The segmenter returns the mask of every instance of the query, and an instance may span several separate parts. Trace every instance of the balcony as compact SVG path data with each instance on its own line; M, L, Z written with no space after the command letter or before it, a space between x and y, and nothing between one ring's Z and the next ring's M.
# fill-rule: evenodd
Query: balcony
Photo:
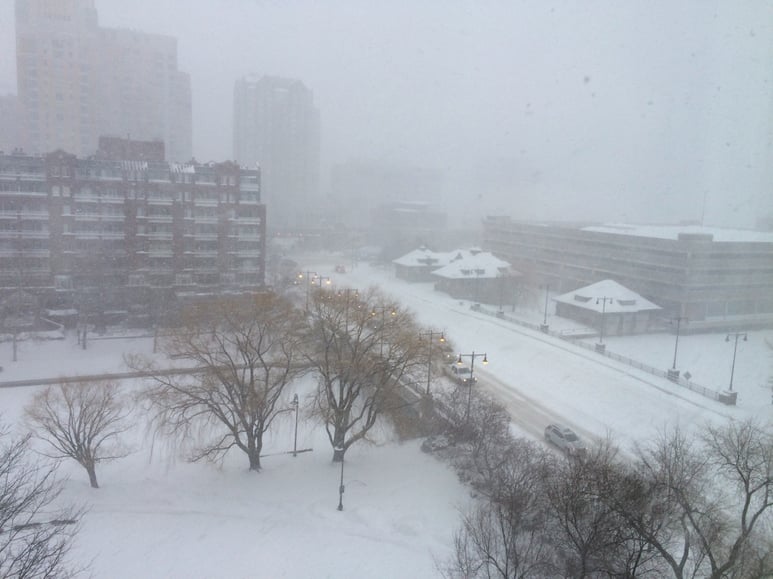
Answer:
M20 211L6 211L0 212L0 218L11 218L15 219L20 218L23 220L49 220L49 212L46 210L32 210L29 209Z
M173 253L171 249L165 250L167 249L150 249L145 253L151 258L173 258Z
M51 233L47 230L40 230L36 231L30 230L22 230L21 232L13 231L0 231L0 239L48 239Z
M154 215L150 214L146 216L147 222L160 223L172 223L173 219L172 215Z
M152 240L165 241L169 241L173 239L173 234L170 232L149 232L144 234L148 239Z
M234 255L238 257L259 257L262 255L262 251L259 249L240 249L242 250L230 251L226 252L231 255Z
M147 205L160 206L172 206L174 201L170 198L155 198L147 197Z
M76 239L89 240L120 240L124 239L124 234L115 232L101 232L79 231L71 232L75 235Z

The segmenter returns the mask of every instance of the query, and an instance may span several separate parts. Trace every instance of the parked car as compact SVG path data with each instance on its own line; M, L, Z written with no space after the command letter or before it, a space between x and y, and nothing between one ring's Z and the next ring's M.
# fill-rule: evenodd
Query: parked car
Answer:
M454 363L449 365L448 372L452 379L461 384L468 385L477 383L477 377L473 376L470 366Z
M570 456L581 456L585 454L586 450L585 446L579 437L570 428L557 424L551 424L546 427L544 432L545 440L553 444Z

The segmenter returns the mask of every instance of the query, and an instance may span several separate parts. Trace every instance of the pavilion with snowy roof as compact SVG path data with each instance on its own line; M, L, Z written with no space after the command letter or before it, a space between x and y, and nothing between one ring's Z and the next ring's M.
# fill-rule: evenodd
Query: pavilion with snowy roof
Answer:
M553 298L556 304L556 315L575 320L595 328L601 332L603 323L603 335L619 335L639 333L646 331L658 322L660 307L613 280L607 279L572 291Z
M395 274L397 278L406 280L420 282L433 281L432 271L448 264L452 255L447 252L435 252L423 246L393 260L395 268Z
M451 258L447 264L433 271L432 275L436 280L435 289L447 293L455 298L469 299L477 303L488 303L497 304L510 303L515 286L520 281L521 273L513 270L508 262L501 260L490 253L474 248L466 251L460 250L451 253Z

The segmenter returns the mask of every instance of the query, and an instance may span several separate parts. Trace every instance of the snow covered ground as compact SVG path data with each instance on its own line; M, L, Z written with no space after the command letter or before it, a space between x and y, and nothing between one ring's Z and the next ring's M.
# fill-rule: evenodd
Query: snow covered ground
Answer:
M352 447L345 464L344 511L337 511L340 470L330 462L330 446L320 426L301 423L298 447L315 449L297 457L281 454L266 457L261 474L248 473L243 456L231 455L221 467L177 461L169 449L151 447L139 428L130 442L136 450L130 457L100 468L100 490L90 490L85 472L64 463L61 472L69 476L63 498L88 507L73 556L89 563L94 577L288 577L436 577L435 560L448 556L459 510L468 502L468 494L449 469L419 451L418 442L392 443L387 431L380 434L382 444ZM484 368L477 359L475 367L481 386L498 394L511 411L516 429L537 437L546 420L561 419L589 437L610 435L625 446L649 438L659 427L676 422L688 428L708 421L755 416L763 420L773 420L770 385L771 351L764 341L773 342L772 331L749 332L748 342L739 342L734 381L739 405L729 407L555 338L470 310L469 304L434 291L431 284L412 284L396 279L390 269L358 265L345 274L334 273L335 257L309 256L297 258L303 267L332 278L334 286L356 288L378 285L411 308L423 324L445 332L461 353L486 352L489 364ZM62 341L23 342L17 363L11 362L10 344L0 344L1 380L11 380L124 371L123 353L152 353L152 338L91 340L87 350L80 349L73 334ZM722 391L729 381L733 343L724 342L725 333L680 337L678 367L691 372L694 381ZM665 369L673 362L673 334L605 338L607 349ZM23 407L36 388L0 388L0 407L4 420L23 429L20 419ZM266 453L282 452L292 448L290 415L271 436ZM517 313L539 324L543 316L538 306ZM552 329L568 323L549 317Z

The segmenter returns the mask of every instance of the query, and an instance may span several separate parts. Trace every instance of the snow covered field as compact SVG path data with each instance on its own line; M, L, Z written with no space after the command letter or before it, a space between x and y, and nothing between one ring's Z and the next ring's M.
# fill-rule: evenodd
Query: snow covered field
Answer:
M85 472L68 463L60 471L69 476L63 498L88 506L73 554L80 562L90 562L93 577L290 577L434 577L436 560L448 556L458 511L468 500L468 494L451 471L420 451L418 440L403 444L389 441L388 432L381 432L382 445L354 445L345 462L344 511L337 511L340 469L330 462L331 450L320 426L301 423L298 446L315 450L295 457L284 454L266 457L261 474L247 473L245 458L234 453L221 468L175 460L167 448L151 448L139 427L131 442L136 450L130 457L100 468L100 490L90 490ZM345 274L334 274L335 259L308 255L300 264L330 278L337 287L364 288L373 284L400 298L425 325L444 331L462 353L487 352L489 366L475 365L482 385L499 394L513 415L514 425L529 436L539 432L546 416L559 417L588 436L612 436L624 446L645 439L669 422L691 427L707 421L756 416L763 420L773 420L770 386L771 352L764 340L773 341L772 331L750 332L748 342L739 342L733 387L739 392L738 406L729 407L562 341L471 310L468 304L433 291L431 284L410 284L396 279L390 270L359 265ZM1 380L124 371L123 353L152 353L152 338L92 340L84 351L70 335L66 340L21 344L18 363L11 362L10 344L0 344ZM691 372L696 382L721 390L728 386L733 344L721 334L680 337L678 367ZM665 369L672 364L674 335L650 335L605 339L610 350ZM20 428L20 412L36 388L1 388L0 405L4 420ZM272 435L267 453L286 451L293 446L289 416Z

